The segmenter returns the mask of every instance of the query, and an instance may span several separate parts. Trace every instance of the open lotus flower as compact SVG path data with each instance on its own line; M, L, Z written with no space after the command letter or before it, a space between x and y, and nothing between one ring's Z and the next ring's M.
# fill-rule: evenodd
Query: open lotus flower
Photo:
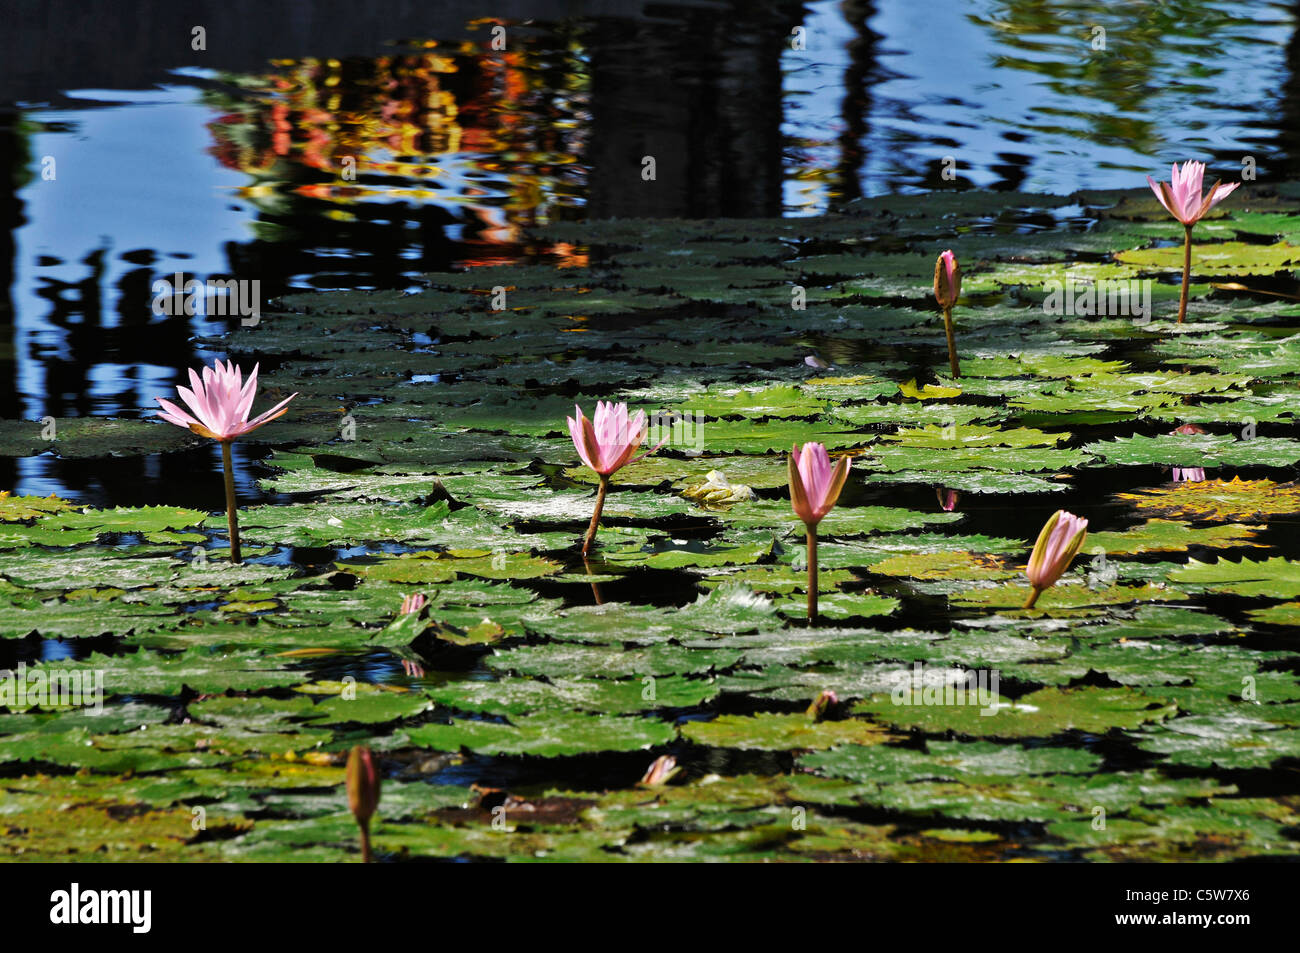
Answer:
M1191 236L1193 226L1212 208L1234 191L1241 183L1221 185L1217 180L1207 193L1203 194L1202 189L1205 165L1195 161L1186 161L1180 169L1177 163L1172 164L1171 183L1156 182L1148 175L1147 181L1158 199L1168 212L1184 225L1185 232L1184 249L1184 266L1178 317L1179 324L1184 321L1188 298L1191 258Z
M960 296L961 280L960 266L951 250L945 250L936 261L934 276L934 292L936 300L943 313L947 340L951 373L954 378L959 377L959 365L956 350L952 314L952 309Z
M1186 161L1180 170L1177 163L1172 164L1171 183L1157 182L1148 176L1147 181L1161 203L1174 217L1187 226L1192 226L1203 217L1207 212L1239 187L1240 182L1221 186L1217 180L1208 193L1203 194L1202 187L1206 167L1204 163L1193 161Z
M583 462L599 475L610 476L633 460L632 456L646 438L647 430L644 411L640 411L629 420L628 404L599 401L592 419L585 418L579 406L575 405L576 418L565 417L576 449Z
M381 780L371 749L363 746L354 746L349 755L346 768L346 787L350 809L360 828L363 862L368 863L372 860L369 833L370 821L376 810L380 799Z
M192 413L188 413L170 401L160 397L154 397L161 407L159 418L221 443L232 563L241 562L232 458L230 446L234 440L283 415L296 393L250 421L249 414L256 392L258 369L256 364L245 382L241 370L231 362L216 361L213 367L203 369L201 376L193 370L189 370L190 388L178 385L177 392Z
M655 448L634 458L634 454L644 441L648 432L644 411L638 411L635 417L629 418L627 404L599 401L592 419L585 418L579 406L575 405L576 417L565 417L576 450L583 462L599 476L599 487L592 519L583 543L582 554L587 555L598 526L606 495L610 476L626 465L641 459L660 447Z
M1032 591L1023 608L1032 608L1041 592L1053 585L1068 568L1086 539L1088 520L1073 515L1063 510L1058 510L1049 519L1040 533L1030 557L1026 572Z
M253 431L287 412L287 405L297 394L291 396L252 420L247 419L255 396L259 365L255 365L246 382L242 378L242 370L229 361L225 364L218 360L212 368L204 367L201 378L192 368L188 371L192 389L178 385L177 393L194 414L187 413L168 400L160 397L154 398L164 410L158 415L163 419L213 440L228 442Z
M818 443L808 443L801 449L795 444L788 465L790 491L793 511L805 524L808 549L808 619L810 625L815 624L817 613L818 584L816 527L836 503L846 482L850 464L849 458L844 456L832 467L825 446Z

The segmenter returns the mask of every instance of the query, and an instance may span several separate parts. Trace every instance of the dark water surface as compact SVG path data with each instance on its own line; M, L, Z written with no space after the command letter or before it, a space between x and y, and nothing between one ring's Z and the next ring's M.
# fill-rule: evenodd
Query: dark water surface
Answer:
M465 3L195 3L183 9L144 1L113 8L63 3L6 3L0 65L0 211L9 243L0 254L0 417L147 416L190 366L219 357L193 340L223 332L231 318L153 314L153 282L173 276L259 280L262 303L289 290L410 287L426 272L514 261L581 264L585 248L531 243L522 230L535 223L568 218L810 215L833 211L860 195L973 187L1040 192L1134 186L1175 159L1200 158L1232 177L1248 156L1262 178L1300 176L1300 4L1271 2L996 2L992 0L690 3L502 3L500 21ZM216 454L197 452L146 461L58 461L48 456L0 461L0 486L33 493L60 492L92 503L195 502L208 493L188 477L216 468ZM639 178L647 154L657 161L653 190ZM206 50L190 49L194 23L206 25ZM497 27L504 28L505 50L491 48Z

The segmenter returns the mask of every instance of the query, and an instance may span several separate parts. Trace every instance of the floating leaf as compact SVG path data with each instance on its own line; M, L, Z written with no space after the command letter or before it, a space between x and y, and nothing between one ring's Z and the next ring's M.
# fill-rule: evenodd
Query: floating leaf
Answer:
M748 750L765 750L824 749L846 744L878 744L888 741L893 737L877 725L854 719L839 721L813 721L803 714L760 714L753 716L723 715L710 721L691 721L682 726L683 736L697 743L714 747Z
M1215 479L1115 494L1117 499L1134 503L1138 508L1171 518L1212 520L1222 522L1247 522L1265 519L1271 516L1300 512L1300 485L1292 483L1280 484L1268 479L1244 480L1235 477L1229 481Z
M876 698L858 703L853 710L889 725L904 729L917 729L931 734L951 731L959 735L1012 738L1049 737L1068 731L1102 734L1113 728L1131 729L1148 722L1161 721L1176 713L1177 707L1133 689L1076 688L1072 689L1044 688L1013 701L995 696L986 708L977 704L943 705L941 690L939 704L927 704L912 697L914 693L902 693L910 704L899 704L891 697Z

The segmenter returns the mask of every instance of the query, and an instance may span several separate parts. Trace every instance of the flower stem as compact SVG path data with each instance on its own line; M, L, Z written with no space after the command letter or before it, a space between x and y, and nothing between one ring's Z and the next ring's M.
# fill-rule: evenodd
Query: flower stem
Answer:
M237 516L237 506L235 493L234 476L230 441L223 441L221 445L223 462L231 556L231 563L236 564L242 563Z
M362 859L363 863L372 863L373 860L371 847L369 827L369 822L367 821L360 824Z
M596 605L603 605L603 600L599 584L592 582L591 584L594 600ZM593 573L590 565L584 553L583 559L583 563L586 573L591 576Z
M956 349L951 307L944 308L944 320L951 375L957 379L960 375L959 364Z
M1035 605L1036 601L1041 594L1042 590L1036 587L1033 587L1023 607L1025 609L1030 609Z
M1177 323L1183 323L1185 316L1188 300L1191 262L1191 239L1193 226L1185 224L1184 260L1183 273Z
M584 539L582 550L582 555L586 557L597 530L609 484L609 475L599 475L600 482L592 519Z
M807 530L807 571L808 575L807 590L807 615L808 623L811 627L816 624L818 613L818 590L817 537L815 527L809 526Z

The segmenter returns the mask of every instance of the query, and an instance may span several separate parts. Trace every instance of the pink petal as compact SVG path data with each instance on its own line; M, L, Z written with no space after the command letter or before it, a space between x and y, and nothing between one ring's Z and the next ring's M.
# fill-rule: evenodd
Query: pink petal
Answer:
M288 403L297 396L296 392L253 420L239 425L236 429L239 434L248 433L279 416Z
M1172 215L1177 218L1179 213L1174 209L1170 207L1166 200L1160 185L1147 175L1147 180L1161 205Z
M158 415L162 419L174 424L188 429L191 423L200 423L173 403L163 398L157 397L153 398L164 408Z
M576 450L583 463L593 470L597 469L597 463L589 458L582 433L583 428L579 420L566 416L569 431ZM577 414L581 418L581 410L575 407Z
M1222 185L1219 185L1214 191L1210 199L1207 211L1215 206L1241 185L1241 182Z
M204 393L201 388L196 392L182 386L178 386L177 391L180 397L190 409L197 421L212 430L213 424Z

